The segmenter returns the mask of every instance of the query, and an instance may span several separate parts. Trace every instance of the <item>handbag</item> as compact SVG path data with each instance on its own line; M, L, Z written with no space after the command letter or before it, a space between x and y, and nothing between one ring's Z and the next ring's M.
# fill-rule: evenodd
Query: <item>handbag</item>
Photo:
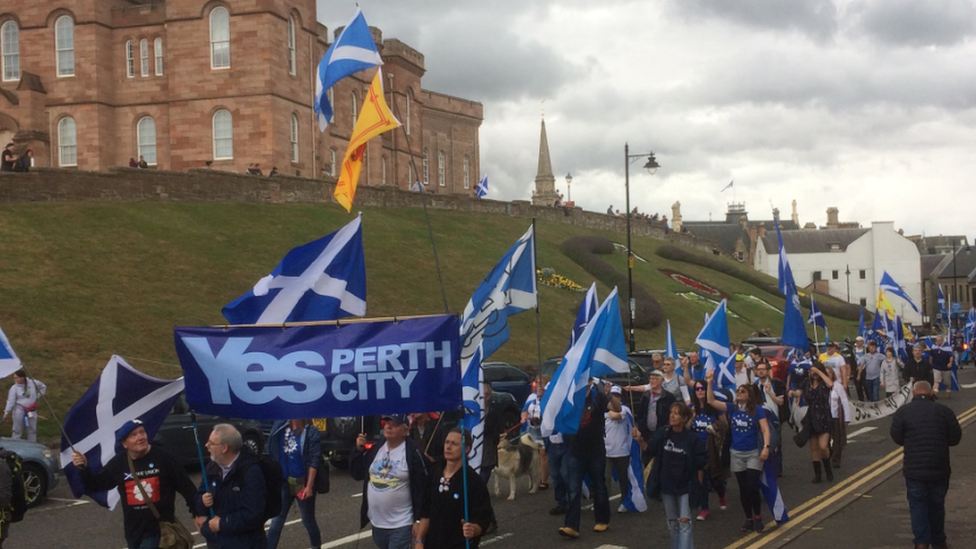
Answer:
M327 494L330 490L330 469L323 455L320 455L320 461L314 481L314 489L317 494Z
M147 493L140 479L135 470L134 464L131 457L127 456L130 472L143 498L147 503L159 526L160 534L159 549L192 549L194 542L192 535L183 525L179 520L174 517L173 521L162 520L156 507Z

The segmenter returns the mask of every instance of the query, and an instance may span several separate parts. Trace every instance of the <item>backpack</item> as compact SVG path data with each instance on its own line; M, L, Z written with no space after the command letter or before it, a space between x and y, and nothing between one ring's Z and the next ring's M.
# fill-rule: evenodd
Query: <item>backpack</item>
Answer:
M24 483L22 461L18 454L0 448L0 510L3 514L0 522L10 523L22 521L27 510L26 491ZM9 517L6 510L10 510Z
M281 514L282 510L282 499L280 495L284 481L283 473L280 466L267 454L261 454L256 456L256 464L260 467L265 483L267 495L263 517L265 521L269 520Z

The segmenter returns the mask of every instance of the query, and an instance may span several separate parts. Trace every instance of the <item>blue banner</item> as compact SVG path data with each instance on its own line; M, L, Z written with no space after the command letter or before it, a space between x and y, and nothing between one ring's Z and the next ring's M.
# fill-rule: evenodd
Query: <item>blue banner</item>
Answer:
M184 371L187 400L197 412L248 419L286 419L424 412L458 409L461 404L459 322L456 316L441 315L428 317L340 324L333 323L286 327L251 326L224 328L218 327L175 327L174 332L176 350Z

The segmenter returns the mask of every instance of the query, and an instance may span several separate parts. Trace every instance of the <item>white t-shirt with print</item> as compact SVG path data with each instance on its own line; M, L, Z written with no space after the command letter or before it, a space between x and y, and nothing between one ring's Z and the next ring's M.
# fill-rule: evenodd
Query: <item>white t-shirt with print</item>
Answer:
M605 413L605 448L607 457L622 457L629 456L631 451L633 416L631 410L626 405L622 405L621 413L622 417L618 420L611 419L609 412Z
M373 526L385 529L399 528L412 525L414 521L411 495L409 483L410 482L406 452L406 444L402 443L393 450L389 450L385 442L368 468L369 481L367 485L369 510L368 515Z

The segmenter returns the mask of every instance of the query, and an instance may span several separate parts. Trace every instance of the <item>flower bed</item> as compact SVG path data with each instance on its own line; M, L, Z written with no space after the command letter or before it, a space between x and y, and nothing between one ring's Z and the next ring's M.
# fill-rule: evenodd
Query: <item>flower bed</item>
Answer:
M729 297L722 292L702 282L680 273L667 269L660 269L661 272L683 285L696 291L712 297L723 299Z
M545 286L577 292L585 292L586 288L562 275L556 274L552 268L545 268L537 270L537 281L541 284Z

